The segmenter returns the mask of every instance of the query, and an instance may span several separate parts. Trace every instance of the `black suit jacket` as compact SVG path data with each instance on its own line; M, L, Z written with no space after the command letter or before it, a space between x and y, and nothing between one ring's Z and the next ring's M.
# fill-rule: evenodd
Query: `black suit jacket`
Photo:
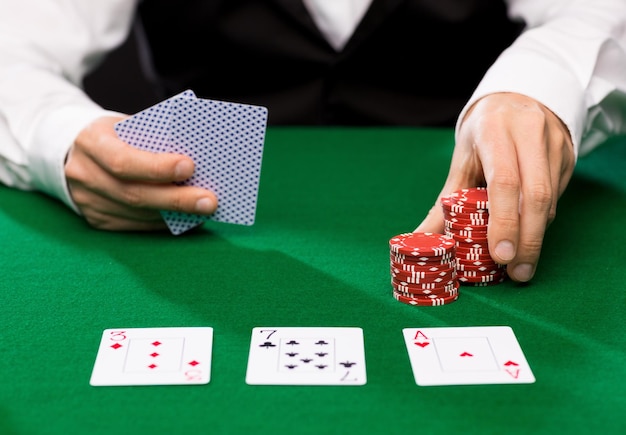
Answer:
M145 0L140 4L139 15L142 31L151 54L151 62L164 97L191 88L201 97L268 106L270 124L414 125L451 126L486 70L521 31L521 24L508 19L504 2L495 0L375 0L344 49L338 53L329 45L300 0Z

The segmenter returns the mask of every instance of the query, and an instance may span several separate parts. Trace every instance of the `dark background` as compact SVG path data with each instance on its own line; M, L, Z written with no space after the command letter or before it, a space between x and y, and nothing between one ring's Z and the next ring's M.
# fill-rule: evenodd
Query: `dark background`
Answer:
M107 109L119 111L124 113L133 114L154 104L161 100L149 82L143 74L139 59L136 41L132 33L125 43L117 49L109 54L102 65L96 70L85 78L84 86L87 93L93 100Z

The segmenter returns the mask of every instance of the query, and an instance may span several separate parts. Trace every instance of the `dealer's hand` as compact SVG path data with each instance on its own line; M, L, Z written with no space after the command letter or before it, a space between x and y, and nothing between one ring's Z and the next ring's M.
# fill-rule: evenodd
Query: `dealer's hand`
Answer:
M487 185L489 201L489 218L488 237L490 254L496 262L507 265L507 273L513 281L524 282L531 280L535 273L543 243L545 231L556 215L557 202L570 180L575 166L575 157L571 140L568 130L558 117L544 106L531 98L516 93L496 93L485 97L475 103L464 119L459 130L448 176L435 204L415 231L444 232L443 212L440 203L441 197L463 188Z
M142 231L163 229L167 227L158 212L164 210L209 215L217 209L217 197L211 192L202 188L173 185L174 181L182 181L192 176L195 163L187 156L168 153L154 153L136 149L119 139L114 130L114 124L123 118L105 117L97 120L80 132L68 154L65 166L65 173L71 197L89 224L98 229L117 231L137 230Z

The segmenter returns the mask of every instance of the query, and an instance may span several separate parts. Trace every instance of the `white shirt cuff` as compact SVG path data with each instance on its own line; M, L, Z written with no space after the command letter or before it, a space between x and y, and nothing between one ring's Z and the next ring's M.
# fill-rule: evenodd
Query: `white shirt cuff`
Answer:
M80 214L69 193L64 171L64 165L69 150L80 131L97 118L104 116L121 115L118 113L105 110L94 104L90 105L66 105L51 112L41 121L33 138L33 152L29 158L32 165L31 173L33 185L38 189L54 197L58 198L76 212Z
M457 137L461 122L470 106L484 96L495 93L508 92L523 94L536 100L548 108L559 117L569 130L574 145L574 149L577 156L584 127L584 122L586 111L584 90L580 82L567 66L562 66L550 59L544 57L542 62L537 62L538 54L524 49L506 50L488 71L461 112L456 125L456 133Z

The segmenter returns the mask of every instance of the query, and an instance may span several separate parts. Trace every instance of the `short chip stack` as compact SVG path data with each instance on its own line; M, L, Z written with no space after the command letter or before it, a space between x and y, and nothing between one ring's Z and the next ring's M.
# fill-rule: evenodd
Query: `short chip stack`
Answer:
M461 189L442 199L441 203L443 208L445 227L445 234L455 240L456 271L457 278L461 284L480 286L485 286L500 283L506 278L506 266L496 263L489 254L487 238L487 231L489 216L489 207L487 189L483 187L466 189Z
M456 278L455 255L455 243L453 239L442 234L428 233L404 233L391 238L389 242L390 250L391 283L393 288L393 295L396 300L408 304L418 306L426 306L445 305L457 300L458 296L459 283Z

